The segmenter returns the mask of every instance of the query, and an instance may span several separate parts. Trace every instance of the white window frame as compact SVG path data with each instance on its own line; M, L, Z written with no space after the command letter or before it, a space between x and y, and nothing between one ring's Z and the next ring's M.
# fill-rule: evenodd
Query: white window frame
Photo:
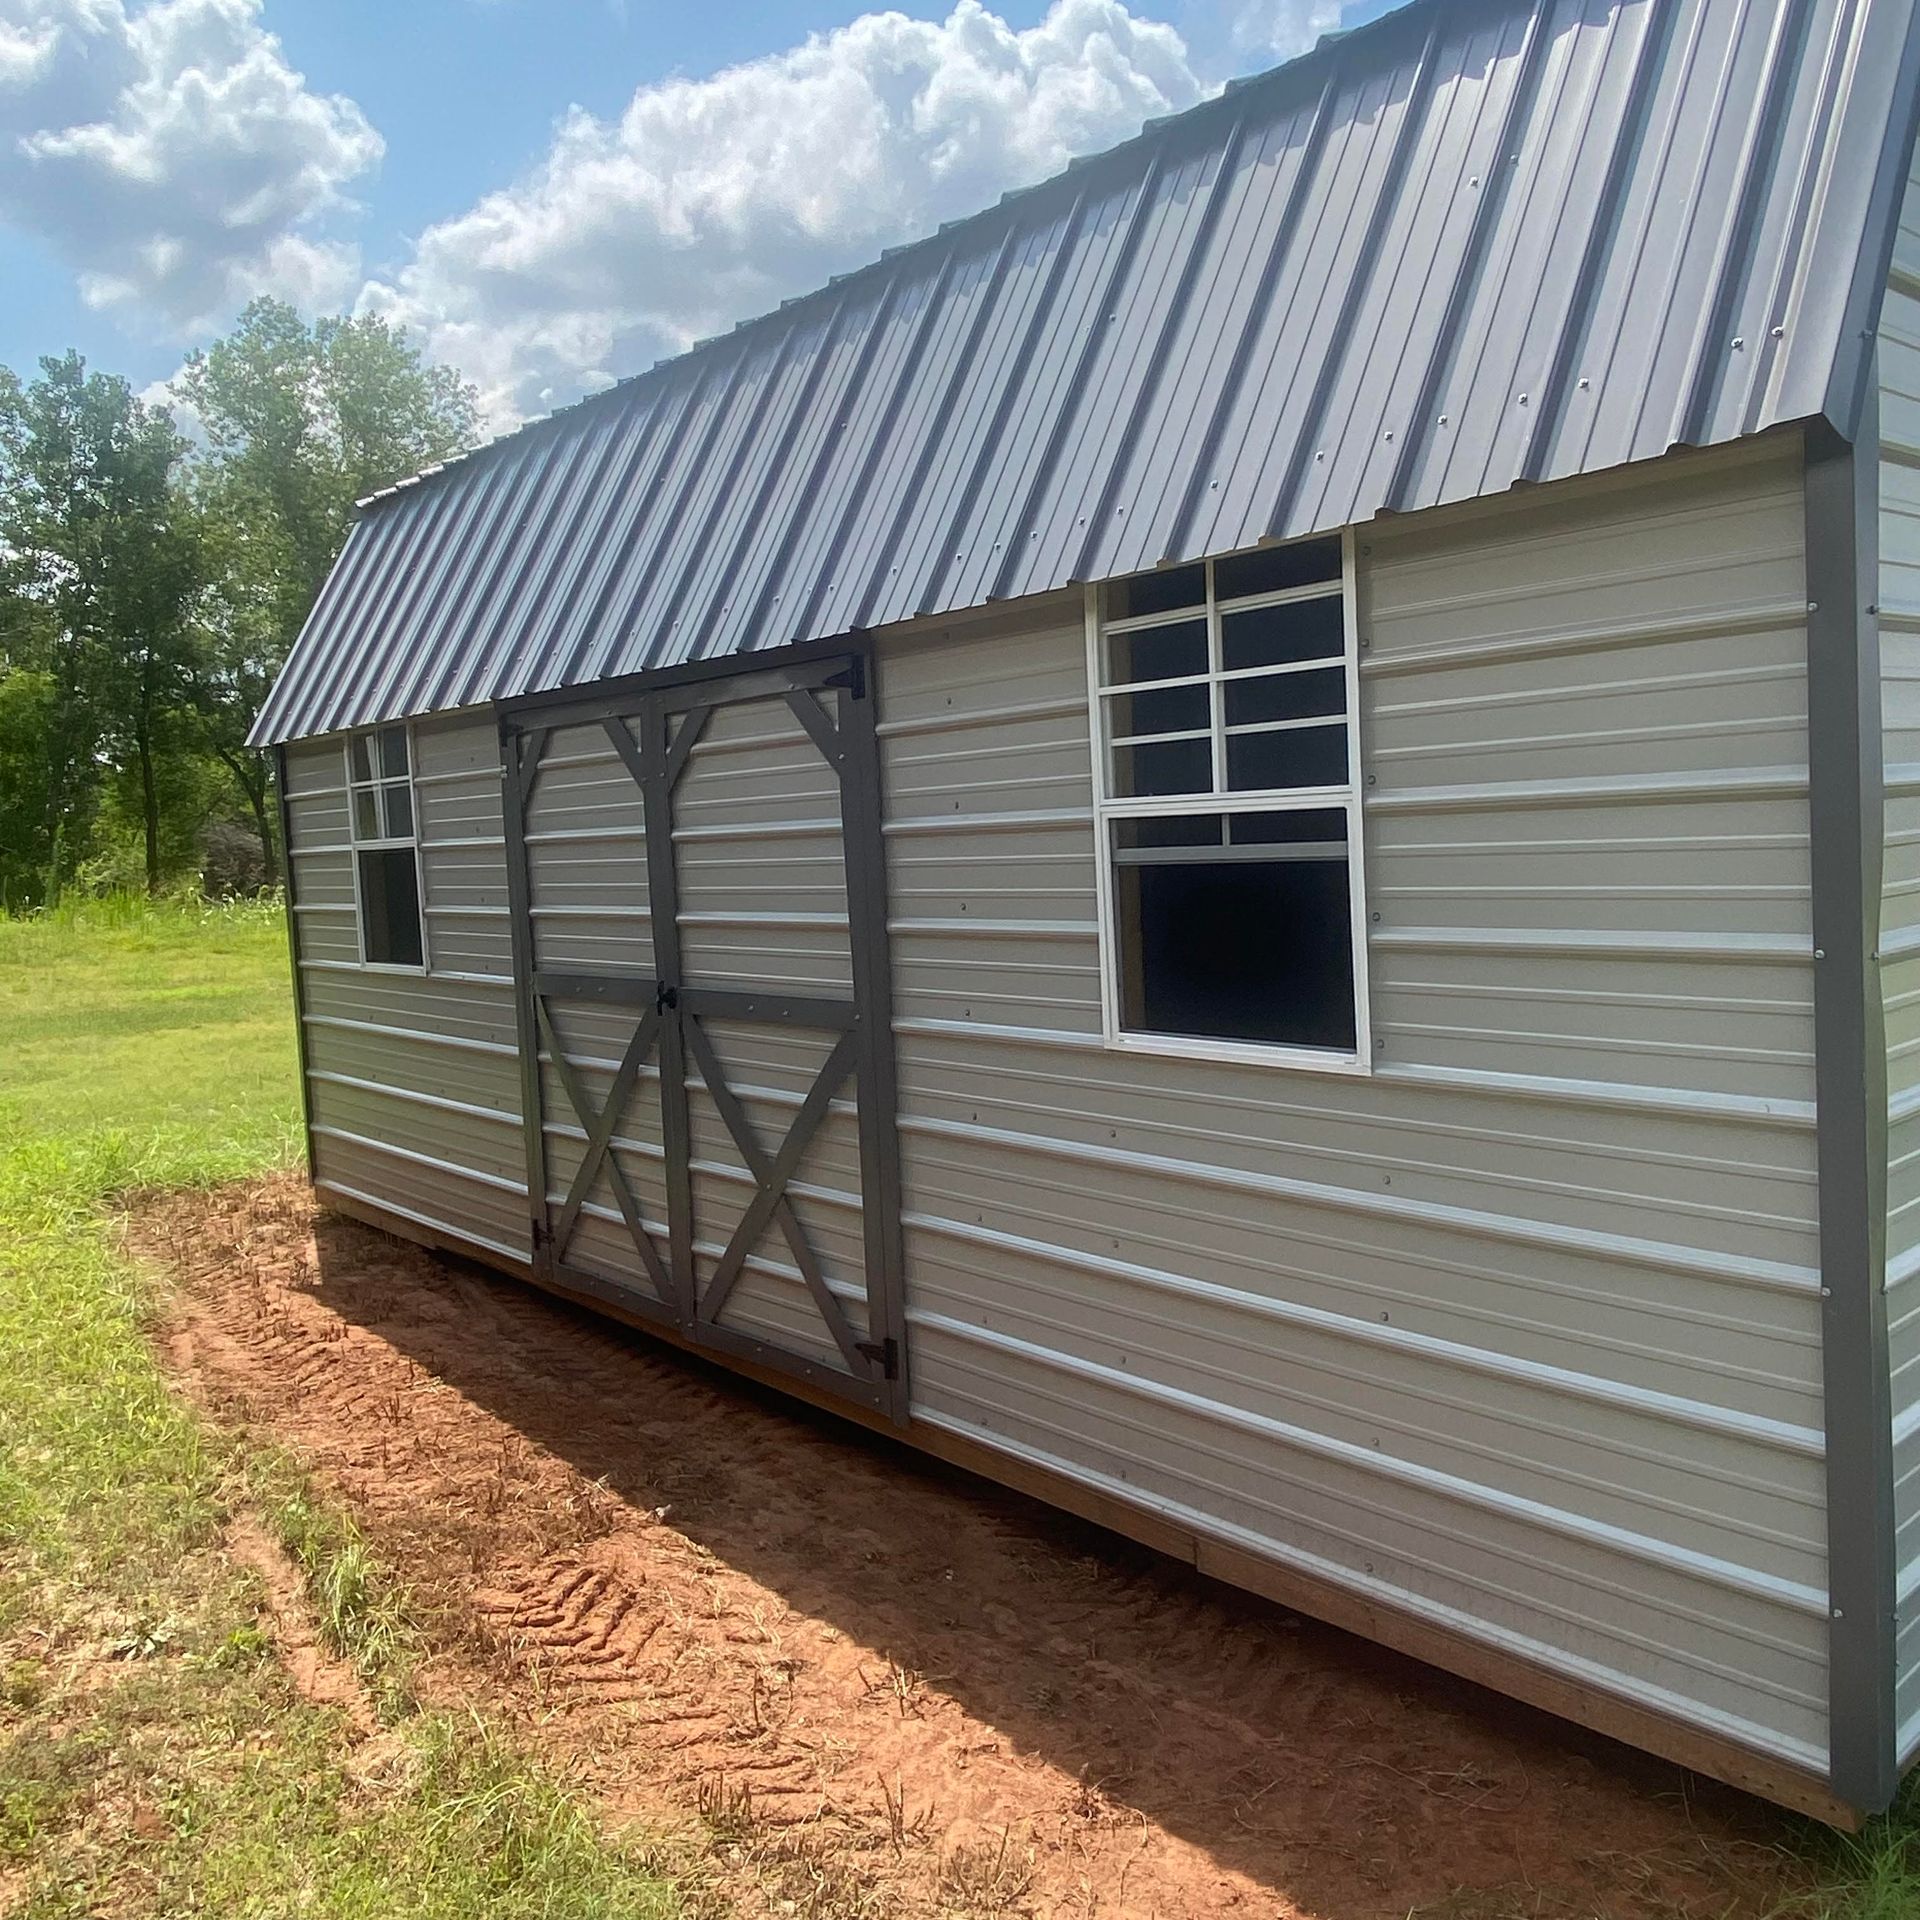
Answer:
M1229 791L1217 785L1204 793L1169 796L1114 797L1109 791L1112 747L1107 734L1108 699L1115 689L1105 683L1103 653L1105 635L1168 624L1173 611L1108 622L1103 615L1104 584L1088 584L1084 597L1103 1042L1110 1051L1220 1060L1349 1075L1369 1075L1373 1071L1363 825L1355 544L1350 528L1340 535L1347 768L1347 783L1332 787ZM1121 972L1113 870L1112 823L1126 818L1288 812L1342 812L1345 820L1355 1012L1355 1045L1352 1051L1137 1031L1123 1027L1120 1008ZM1222 607L1214 592L1214 560L1206 560L1205 572L1208 673L1149 685L1205 684L1209 689L1209 720L1215 782L1225 779L1225 700L1212 691L1240 677L1260 677L1259 668L1228 674L1222 667ZM1325 590L1286 589L1234 598L1225 604L1229 612L1321 596Z
M340 737L347 803L351 871L359 964L364 970L423 977L431 972L431 953L418 792L417 740L411 720L352 728ZM390 849L410 849L414 856L422 958L418 965L368 959L366 947L366 919L362 894L360 853ZM378 735L396 724L403 729L407 744L406 780L412 836L360 836L357 801L359 793L399 784L399 777L377 775L367 782L355 779L352 748L356 737L369 741L369 767L378 768Z

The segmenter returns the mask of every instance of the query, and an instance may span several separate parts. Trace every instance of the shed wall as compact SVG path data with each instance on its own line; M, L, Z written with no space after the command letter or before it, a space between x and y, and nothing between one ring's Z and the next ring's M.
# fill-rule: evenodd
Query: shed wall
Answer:
M1780 443L1367 531L1360 554L1374 1073L1366 1078L1107 1051L1101 1043L1083 618L1078 595L962 629L909 628L884 646L881 676L915 1417L1804 1767L1825 1765L1825 1530L1814 1157L1802 503L1796 450Z
M490 715L418 723L413 733L428 974L359 965L344 757L340 737L297 743L287 749L294 927L312 1118L315 1185L511 1258L527 1257L528 1231L496 727Z
M1888 1202L1886 1280L1893 1409L1897 1580L1897 1739L1903 1763L1920 1751L1920 178L1920 171L1910 181L1898 227L1878 342L1880 393L1880 629L1885 799L1885 862L1881 909L1881 975L1888 1045Z
M879 683L898 1040L913 1418L1807 1769L1825 1767L1826 1611L1806 797L1802 513L1797 448L1780 441L1369 529L1359 556L1374 1068L1370 1078L1107 1051L1101 1044L1083 608L1078 594L883 635ZM495 726L488 716L417 728L430 976L358 968L339 741L290 748L296 911L320 1186L517 1258L527 1247ZM639 801L602 739L555 736L528 820L541 962L646 966L649 927ZM744 787L751 735L703 744L690 770L689 885L743 837L806 866L818 796L804 783ZM824 909L815 899L731 899L722 866L697 941L813 938L754 916ZM662 1216L657 1126L640 1100L615 1146L650 1221ZM793 1100L789 1060L740 1060L740 1094L768 1115ZM550 1178L564 1190L580 1135L548 1085ZM566 1048L597 1092L610 1052L587 1012ZM586 1229L627 1265L610 1192L593 1195ZM840 1181L818 1179L804 1198L832 1214Z

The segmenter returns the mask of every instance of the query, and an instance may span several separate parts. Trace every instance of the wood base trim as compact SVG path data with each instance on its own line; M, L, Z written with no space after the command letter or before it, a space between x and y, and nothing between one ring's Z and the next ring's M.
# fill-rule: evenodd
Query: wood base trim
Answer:
M1357 1592L1199 1533L1070 1477L915 1420L903 1429L883 1415L845 1402L785 1372L697 1345L667 1326L535 1276L529 1263L510 1261L457 1235L381 1209L322 1185L316 1191L330 1209L431 1248L527 1280L580 1307L614 1319L672 1347L927 1453L964 1470L1123 1535L1205 1574L1514 1699L1842 1830L1859 1831L1865 1815L1836 1796L1825 1780L1716 1734L1680 1722Z

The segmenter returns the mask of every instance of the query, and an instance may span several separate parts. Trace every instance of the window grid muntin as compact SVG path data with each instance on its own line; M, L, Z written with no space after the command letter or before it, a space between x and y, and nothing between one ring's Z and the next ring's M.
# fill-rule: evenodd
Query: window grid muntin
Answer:
M1109 804L1152 803L1190 797L1242 800L1323 791L1319 788L1233 788L1229 783L1228 739L1266 732L1347 729L1348 782L1351 786L1357 743L1352 737L1355 693L1350 665L1353 648L1345 563L1339 578L1223 600L1215 592L1215 561L1202 563L1203 602L1108 622L1103 589L1092 589L1097 629L1094 651L1096 744L1102 764L1102 801L1122 784L1118 749L1204 737L1210 739L1211 787L1177 795L1130 795ZM1343 646L1336 652L1268 665L1230 669L1225 663L1225 620L1242 612L1327 601L1341 604ZM1226 685L1347 669L1343 712L1272 722L1227 722ZM1191 625L1204 616L1207 657L1207 671L1152 679L1113 680L1113 638ZM1163 692L1192 685L1208 689L1208 728L1144 734L1114 734L1113 701L1143 691Z
M1372 1047L1360 753L1357 586L1351 531L1341 535L1339 578L1221 602L1214 593L1214 561L1204 562L1205 610L1209 628L1209 672L1168 681L1109 682L1111 637L1191 621L1202 609L1193 605L1108 622L1104 587L1090 583L1083 593L1091 712L1097 903L1104 1041L1111 1048L1167 1055L1289 1065L1316 1071L1370 1074ZM1221 814L1230 837L1232 817L1310 811L1339 811L1346 825L1342 843L1327 843L1329 859L1344 856L1347 869L1355 1043L1353 1050L1157 1032L1125 1027L1118 1008L1121 988L1112 824L1122 819ZM1346 691L1344 716L1313 724L1345 726L1346 781L1334 785L1241 791L1218 784L1210 791L1173 795L1113 796L1112 742L1107 735L1106 695L1179 683L1208 685L1216 729L1223 728L1224 686L1228 681L1342 667ZM1244 609L1337 597L1341 607L1342 648L1334 654L1268 667L1222 670L1220 639L1222 617ZM1223 782L1225 734L1216 743L1215 779Z

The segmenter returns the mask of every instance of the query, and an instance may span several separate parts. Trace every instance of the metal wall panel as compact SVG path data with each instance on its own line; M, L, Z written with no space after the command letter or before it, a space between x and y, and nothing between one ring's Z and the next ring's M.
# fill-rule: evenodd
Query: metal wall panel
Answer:
M415 777L431 971L421 974L360 967L340 738L299 743L288 750L288 813L293 850L295 935L312 1117L315 1180L323 1195L329 1188L517 1259L527 1254L527 1214L506 904L497 735L491 715L421 722L414 730Z
M1887 1301L1895 1442L1898 1643L1897 1716L1902 1761L1920 1753L1920 171L1917 167L1903 201L1877 343L1880 408L1880 628L1885 799L1884 876L1881 923L1881 976L1888 1045L1888 1150Z
M969 607L1646 458L1825 414L1850 427L1867 283L1874 283L1915 89L1912 0L1419 0L1112 150L563 413L376 498L348 544L255 730L262 743Z
M915 1416L1818 1773L1826 1755L1826 1549L1812 1089L1801 496L1797 447L1783 442L1370 529L1359 554L1374 1064L1368 1077L1106 1051L1099 1039L1084 642L1077 594L1007 615L906 629L884 647L880 680L895 948Z

